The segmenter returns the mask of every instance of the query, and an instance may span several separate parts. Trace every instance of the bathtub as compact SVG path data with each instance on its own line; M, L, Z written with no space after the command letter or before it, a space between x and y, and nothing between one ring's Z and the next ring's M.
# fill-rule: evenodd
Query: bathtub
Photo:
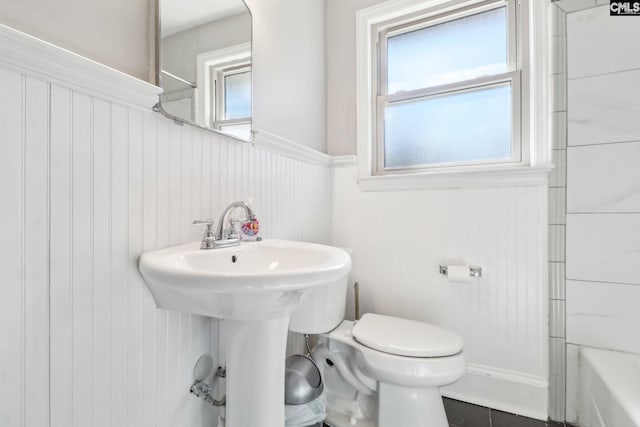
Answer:
M580 351L580 366L578 420L580 427L640 427L640 354L624 353L597 349L585 348Z

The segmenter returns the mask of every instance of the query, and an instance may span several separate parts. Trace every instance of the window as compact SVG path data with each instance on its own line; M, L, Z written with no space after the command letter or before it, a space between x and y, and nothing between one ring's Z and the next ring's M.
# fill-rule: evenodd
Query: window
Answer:
M518 61L515 2L510 0L479 2L449 2L455 6L433 8L376 22L370 26L374 57L371 61L374 91L370 139L371 175L387 175L506 166L524 163L521 130L521 79Z
M210 86L214 92L210 98L214 104L210 109L213 115L210 120L215 129L246 139L250 138L251 124L251 64L239 62L213 66L209 74L213 80Z
M202 53L197 56L197 123L214 128L228 134L244 139L250 139L251 135L252 94L251 43L244 43L213 51Z

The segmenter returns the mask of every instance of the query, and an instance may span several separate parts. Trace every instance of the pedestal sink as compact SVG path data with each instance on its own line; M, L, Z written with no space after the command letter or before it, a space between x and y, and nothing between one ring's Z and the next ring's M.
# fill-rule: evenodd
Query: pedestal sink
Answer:
M226 414L226 427L284 427L284 377L286 342L289 316L305 295L323 286L332 286L345 280L351 268L350 256L343 249L317 244L280 240L264 240L221 249L200 250L200 242L153 251L143 254L140 259L139 268L159 308L225 319L225 345L227 367Z

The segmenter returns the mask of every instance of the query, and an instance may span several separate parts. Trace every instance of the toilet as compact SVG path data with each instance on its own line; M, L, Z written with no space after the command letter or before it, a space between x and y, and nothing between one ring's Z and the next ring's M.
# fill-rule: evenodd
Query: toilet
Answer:
M362 426L371 427L448 427L439 387L456 382L465 372L466 365L461 338L455 333L430 324L383 315L367 313L358 322L344 321L334 330L321 336L314 352L324 381L327 400L327 418L324 422L332 427Z
M311 293L292 314L289 329L296 332L320 335L313 352L323 379L327 404L327 416L325 423L331 427L449 427L440 392L440 387L453 383L463 376L466 368L462 339L453 332L431 324L401 318L370 313L365 314L357 322L344 320L344 303L346 299L347 278L343 278L333 285Z

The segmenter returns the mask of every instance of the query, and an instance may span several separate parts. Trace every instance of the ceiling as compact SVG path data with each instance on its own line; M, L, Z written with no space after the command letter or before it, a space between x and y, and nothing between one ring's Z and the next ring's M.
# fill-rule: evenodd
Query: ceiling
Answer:
M203 24L247 11L247 7L242 0L161 0L160 5L161 27L161 36L165 37L178 32Z

